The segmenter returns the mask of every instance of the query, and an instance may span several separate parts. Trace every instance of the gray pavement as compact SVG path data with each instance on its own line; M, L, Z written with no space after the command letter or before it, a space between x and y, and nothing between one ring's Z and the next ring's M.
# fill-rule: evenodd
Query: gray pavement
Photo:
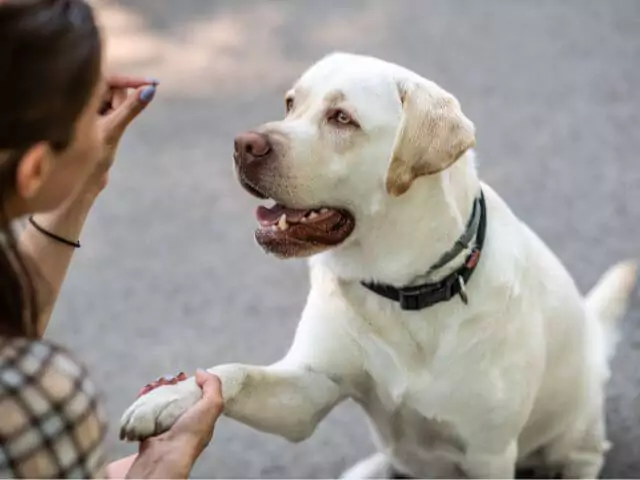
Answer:
M110 65L116 70L156 75L163 82L154 104L127 134L111 184L91 215L49 334L51 338L66 343L88 364L104 391L110 420L109 453L114 456L133 452L133 446L117 442L117 421L141 385L161 374L232 361L263 364L278 359L289 345L306 295L308 283L304 261L279 261L262 254L252 241L254 202L235 184L230 157L234 133L282 115L284 90L304 68L333 49L372 54L404 65L442 84L460 99L468 116L476 123L482 175L551 246L586 291L612 262L640 253L640 2L635 0L443 1L331 1L95 0L109 38ZM311 439L296 446L228 420L221 420L214 440L193 471L196 477L237 478L334 478L341 470L373 450L363 415L352 404L345 404L329 415ZM605 472L606 477L640 477L640 302L636 297L623 325L622 342L614 363L609 402L610 437L614 443Z

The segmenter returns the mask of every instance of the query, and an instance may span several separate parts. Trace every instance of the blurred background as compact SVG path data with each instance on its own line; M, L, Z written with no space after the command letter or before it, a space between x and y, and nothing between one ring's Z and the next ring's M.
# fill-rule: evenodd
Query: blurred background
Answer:
M109 447L113 458L134 452L134 446L117 441L118 419L143 384L164 374L232 361L262 364L278 360L290 344L309 286L304 261L279 261L263 254L253 243L255 202L236 185L231 168L233 137L238 132L283 115L283 92L307 66L332 50L366 53L402 64L435 81L454 93L477 128L481 175L552 248L573 273L581 289L587 290L611 263L640 253L640 1L632 0L510 1L344 0L106 0L94 2L108 40L109 71L149 75L162 81L155 101L127 134L110 184L90 218L49 335L71 346L93 371L105 393L110 420ZM363 415L352 404L343 404L324 421L312 439L296 446L225 419L219 422L214 440L193 472L195 478L331 478L373 449ZM614 445L604 474L608 477L640 477L640 303L636 296L623 326L622 340L609 390L609 430Z

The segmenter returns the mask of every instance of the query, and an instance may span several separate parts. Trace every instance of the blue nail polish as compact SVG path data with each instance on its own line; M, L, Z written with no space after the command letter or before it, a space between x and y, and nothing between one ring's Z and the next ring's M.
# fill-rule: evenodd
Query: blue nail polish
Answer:
M154 86L150 86L146 88L141 92L139 97L142 102L149 103L154 98L156 91L156 89L155 84Z

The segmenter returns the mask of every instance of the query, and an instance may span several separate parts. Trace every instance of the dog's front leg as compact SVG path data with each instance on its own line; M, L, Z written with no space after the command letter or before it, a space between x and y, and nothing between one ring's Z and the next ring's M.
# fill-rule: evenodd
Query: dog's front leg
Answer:
M302 441L310 436L319 422L342 398L339 386L323 374L317 373L299 366L288 366L282 362L268 367L256 367L241 365L227 365L214 368L210 371L222 378L225 403L225 415L262 431L282 436L293 442Z
M232 364L215 367L209 370L221 378L225 407L225 414L257 429L282 436L292 441L300 441L311 434L320 420L341 400L366 381L359 345L347 327L349 316L353 315L337 292L335 281L321 277L320 272L312 276L312 289L293 342L288 352L282 360L270 366L254 366ZM139 398L124 414L121 421L121 437L137 441L169 429L180 415L199 400L202 394L194 378L176 384L160 387Z
M341 398L339 386L324 375L299 366L281 362L265 367L232 364L215 367L209 370L221 379L226 415L257 429L284 437L295 442L303 440L311 435L318 423ZM202 395L193 377L178 384L161 387L139 398L125 413L121 422L121 437L131 440L140 440L167 431L182 413L195 404Z

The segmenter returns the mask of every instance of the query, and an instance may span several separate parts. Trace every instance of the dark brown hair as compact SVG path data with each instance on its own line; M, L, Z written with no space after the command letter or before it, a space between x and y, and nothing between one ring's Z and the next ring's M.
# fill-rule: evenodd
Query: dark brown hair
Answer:
M0 336L37 336L37 323L39 311L37 284L34 280L34 270L19 252L5 206L15 189L17 168L22 157L29 148L40 142L48 142L54 150L64 150L73 140L75 124L90 99L99 79L101 62L101 39L91 8L84 0L0 0Z

